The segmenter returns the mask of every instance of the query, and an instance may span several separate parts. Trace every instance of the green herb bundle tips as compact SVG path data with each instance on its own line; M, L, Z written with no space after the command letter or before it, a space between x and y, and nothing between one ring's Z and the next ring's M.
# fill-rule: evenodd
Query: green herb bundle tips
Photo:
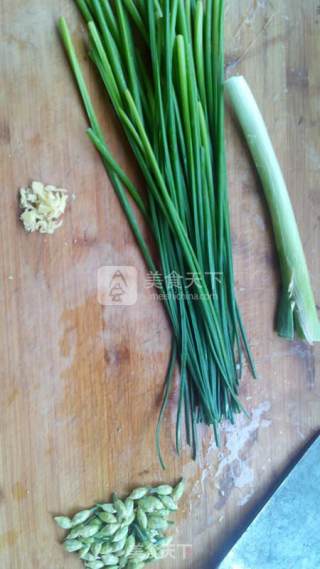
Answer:
M145 180L147 193L140 192L111 155L95 113L65 20L60 19L59 30L80 92L90 125L88 134L100 155L150 272L166 276L174 273L181 276L182 290L175 296L165 278L158 285L172 326L173 340L156 437L158 455L163 466L160 450L160 426L171 391L176 363L181 367L176 427L176 446L179 453L181 445L182 419L184 415L186 438L195 456L197 448L197 422L212 426L219 445L219 424L223 419L234 420L234 414L242 410L238 395L243 363L243 352L247 355L253 375L254 368L235 295L229 217L224 141L224 81L223 0L148 0L144 2L129 0L76 0L87 25L89 37L89 55L95 65ZM153 256L143 236L135 209L139 210L154 240L157 253ZM187 289L186 283L192 274L195 283Z
M81 511L71 518L63 516L55 517L56 523L62 528L69 531L63 543L65 548L70 553L76 552L84 562L87 569L118 568L139 569L154 560L161 559L172 540L172 536L166 536L165 532L173 522L168 520L169 516L178 509L178 503L184 492L184 483L182 479L174 488L167 484L156 487L141 487L133 490L127 498L122 500L114 494L110 503L99 503L95 507Z

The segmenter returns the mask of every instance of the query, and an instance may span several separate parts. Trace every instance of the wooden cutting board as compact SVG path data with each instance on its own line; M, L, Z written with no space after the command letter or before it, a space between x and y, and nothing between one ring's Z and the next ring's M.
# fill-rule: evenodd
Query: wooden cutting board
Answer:
M0 565L5 569L75 569L81 565L75 557L64 553L51 515L72 512L107 497L115 489L121 493L140 483L173 482L182 475L187 479L187 493L177 520L175 544L159 567L174 569L195 568L209 555L219 556L220 547L244 519L296 453L320 426L319 349L279 340L273 330L279 276L269 218L261 191L242 139L231 119L227 117L228 164L234 250L238 296L261 380L254 382L247 373L242 385L242 399L251 416L239 418L237 425L223 427L223 446L217 451L210 432L202 431L203 449L197 463L192 462L187 450L179 459L174 452L174 403L170 407L161 439L168 468L162 473L155 454L154 432L170 343L170 331L163 308L146 287L145 266L100 161L85 134L86 120L54 26L59 15L66 15L80 53L109 144L122 165L140 183L139 175L104 94L97 94L95 77L82 49L83 26L70 0L0 0L1 25L0 154L1 197L0 314L1 337L0 480ZM267 122L288 183L311 272L316 298L320 303L320 145L319 140L320 117L320 5L318 0L229 0L226 10L227 75L244 73L256 96ZM17 189L34 179L63 186L73 193L63 226L54 236L26 235L18 221ZM98 267L105 265L129 265L138 268L138 301L132 307L103 307L97 302L96 283Z

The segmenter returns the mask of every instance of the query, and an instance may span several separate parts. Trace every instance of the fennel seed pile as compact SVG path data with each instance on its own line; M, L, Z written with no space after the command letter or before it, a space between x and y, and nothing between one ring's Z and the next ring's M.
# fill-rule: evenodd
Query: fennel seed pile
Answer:
M168 520L169 515L178 510L178 503L184 492L184 480L180 481L175 487L165 484L155 487L140 487L133 490L129 496L122 500L114 493L110 503L99 503L92 508L80 511L71 518L64 516L55 517L56 523L62 528L69 531L63 543L66 551L78 554L85 565L86 569L101 569L105 568L114 569L141 569L148 563L162 558L172 540L172 536L168 536L164 533L173 522Z
M143 2L131 0L75 0L87 25L89 40L89 55L99 74L104 88L124 131L145 181L145 193L130 180L111 154L97 118L75 51L66 21L61 17L59 31L77 82L90 125L88 134L100 155L150 272L165 275L158 286L172 326L173 341L156 435L156 447L163 467L160 449L160 426L173 385L173 373L177 363L181 366L176 426L176 447L179 453L181 446L182 420L184 416L186 438L196 456L197 449L197 423L213 426L216 440L219 445L219 425L224 418L231 421L242 409L238 396L243 364L243 353L247 355L253 375L254 367L235 295L229 214L224 138L224 0L147 0ZM143 236L134 208L140 211L156 245L156 254L152 253ZM182 277L181 294L172 294L166 278L173 273ZM195 283L187 290L186 281L193 274Z

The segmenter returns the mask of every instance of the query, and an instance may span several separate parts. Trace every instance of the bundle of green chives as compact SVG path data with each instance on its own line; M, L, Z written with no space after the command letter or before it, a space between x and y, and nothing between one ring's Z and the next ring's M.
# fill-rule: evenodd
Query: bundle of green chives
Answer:
M224 114L223 83L224 79L223 0L79 0L75 0L89 28L90 56L96 66L146 182L147 194L145 199L111 155L93 109L65 20L61 19L58 27L77 81L90 124L88 134L99 152L150 271L164 275L177 274L181 276L181 291L174 295L166 278L158 282L173 329L173 342L156 436L158 455L163 466L160 449L160 425L171 390L175 366L179 361L180 377L176 432L176 448L180 451L182 415L184 415L186 438L196 455L197 448L196 423L212 425L219 445L219 423L224 419L232 420L242 408L238 398L243 352L247 354L253 374L254 368L235 296L229 218L224 141ZM153 257L143 237L128 194L141 212L157 246L157 259ZM191 274L194 280L191 296L187 283Z

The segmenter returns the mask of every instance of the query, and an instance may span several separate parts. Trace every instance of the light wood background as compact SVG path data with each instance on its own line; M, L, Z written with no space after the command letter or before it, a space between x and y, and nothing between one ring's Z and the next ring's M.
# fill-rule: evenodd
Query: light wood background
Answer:
M224 426L223 447L217 452L210 433L203 432L203 450L196 465L186 451L180 459L173 453L174 405L170 409L162 437L168 468L162 473L155 454L154 431L170 341L169 330L163 308L145 288L145 268L102 165L85 134L86 121L54 25L61 13L67 17L82 57L91 86L96 83L82 48L83 28L70 0L0 0L1 25L0 150L1 201L0 310L1 341L0 452L0 564L3 569L75 569L81 565L77 558L64 552L58 541L61 535L52 521L52 514L71 512L108 497L111 491L127 492L135 484L174 481L183 474L187 481L187 493L177 520L176 546L159 566L172 569L197 568L210 555L216 558L207 565L214 568L221 548L320 426L319 348L279 340L273 330L279 276L269 218L256 176L241 137L228 115L227 124L229 183L238 296L261 378L255 383L247 374L242 385L242 399L250 412L250 418L239 417L237 427ZM226 10L226 40L227 74L244 74L253 90L266 119L285 174L301 232L318 304L320 284L320 102L320 0L229 0ZM63 186L77 197L70 202L63 227L53 236L26 235L17 219L17 189L34 179ZM139 300L133 307L101 308L96 299L96 272L100 265L135 265L139 274ZM108 104L95 90L95 99L110 144L117 158L139 182L138 174ZM182 544L191 546L185 559Z

